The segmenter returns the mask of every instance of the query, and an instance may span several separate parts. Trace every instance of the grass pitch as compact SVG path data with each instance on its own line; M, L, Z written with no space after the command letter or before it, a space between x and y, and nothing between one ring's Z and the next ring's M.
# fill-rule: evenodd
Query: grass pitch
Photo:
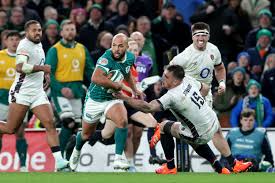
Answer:
M7 183L87 183L139 183L201 183L275 183L275 173L247 173L227 175L221 175L214 173L179 173L176 175L157 175L153 173L0 173L0 182Z

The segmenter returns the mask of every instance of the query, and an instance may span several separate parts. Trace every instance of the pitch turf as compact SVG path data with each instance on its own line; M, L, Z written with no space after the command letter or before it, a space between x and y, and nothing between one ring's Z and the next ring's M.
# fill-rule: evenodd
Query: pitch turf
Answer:
M153 173L0 173L0 182L7 183L87 183L139 183L198 183L275 183L275 173L247 173L227 175L220 175L213 173L179 173L176 175L157 175Z

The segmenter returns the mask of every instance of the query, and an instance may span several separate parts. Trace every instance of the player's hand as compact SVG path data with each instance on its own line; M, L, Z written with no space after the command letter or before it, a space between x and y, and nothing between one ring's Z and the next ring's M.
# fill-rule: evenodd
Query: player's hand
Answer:
M225 82L224 81L219 83L218 92L219 95L223 94L225 92L226 88Z
M62 88L61 91L62 95L67 98L69 99L73 99L74 97L74 96L71 89L66 87L64 88Z
M144 100L144 99L146 96L144 93L138 90L134 91L136 92L133 92L134 97L139 99Z
M126 99L127 95L126 97L122 92L115 92L111 94L115 97L115 98L123 100Z
M51 66L49 65L44 65L43 68L44 73L51 73Z
M45 92L49 87L50 85L50 74L48 73L47 72L44 76L44 81L43 88Z
M118 91L122 90L123 86L123 83L121 82L113 82L115 83L115 87L114 90Z

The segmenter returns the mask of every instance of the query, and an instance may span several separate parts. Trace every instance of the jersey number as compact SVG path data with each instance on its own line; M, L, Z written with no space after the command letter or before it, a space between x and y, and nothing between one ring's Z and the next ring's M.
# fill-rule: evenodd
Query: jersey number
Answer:
M192 101L193 102L197 105L200 110L201 107L204 103L204 99L200 96L199 96L197 92L193 92L191 99Z

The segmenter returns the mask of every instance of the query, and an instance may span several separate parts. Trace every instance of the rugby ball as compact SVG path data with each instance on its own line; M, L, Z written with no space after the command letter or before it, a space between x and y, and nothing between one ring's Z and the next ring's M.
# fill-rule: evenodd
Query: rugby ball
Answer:
M124 78L123 74L118 70L112 70L108 72L107 76L111 81L115 82L119 82L123 80Z
M118 70L112 70L108 72L107 76L111 81L116 82L121 82L124 78L123 74ZM115 91L112 89L108 89L107 91L108 93L112 93Z

